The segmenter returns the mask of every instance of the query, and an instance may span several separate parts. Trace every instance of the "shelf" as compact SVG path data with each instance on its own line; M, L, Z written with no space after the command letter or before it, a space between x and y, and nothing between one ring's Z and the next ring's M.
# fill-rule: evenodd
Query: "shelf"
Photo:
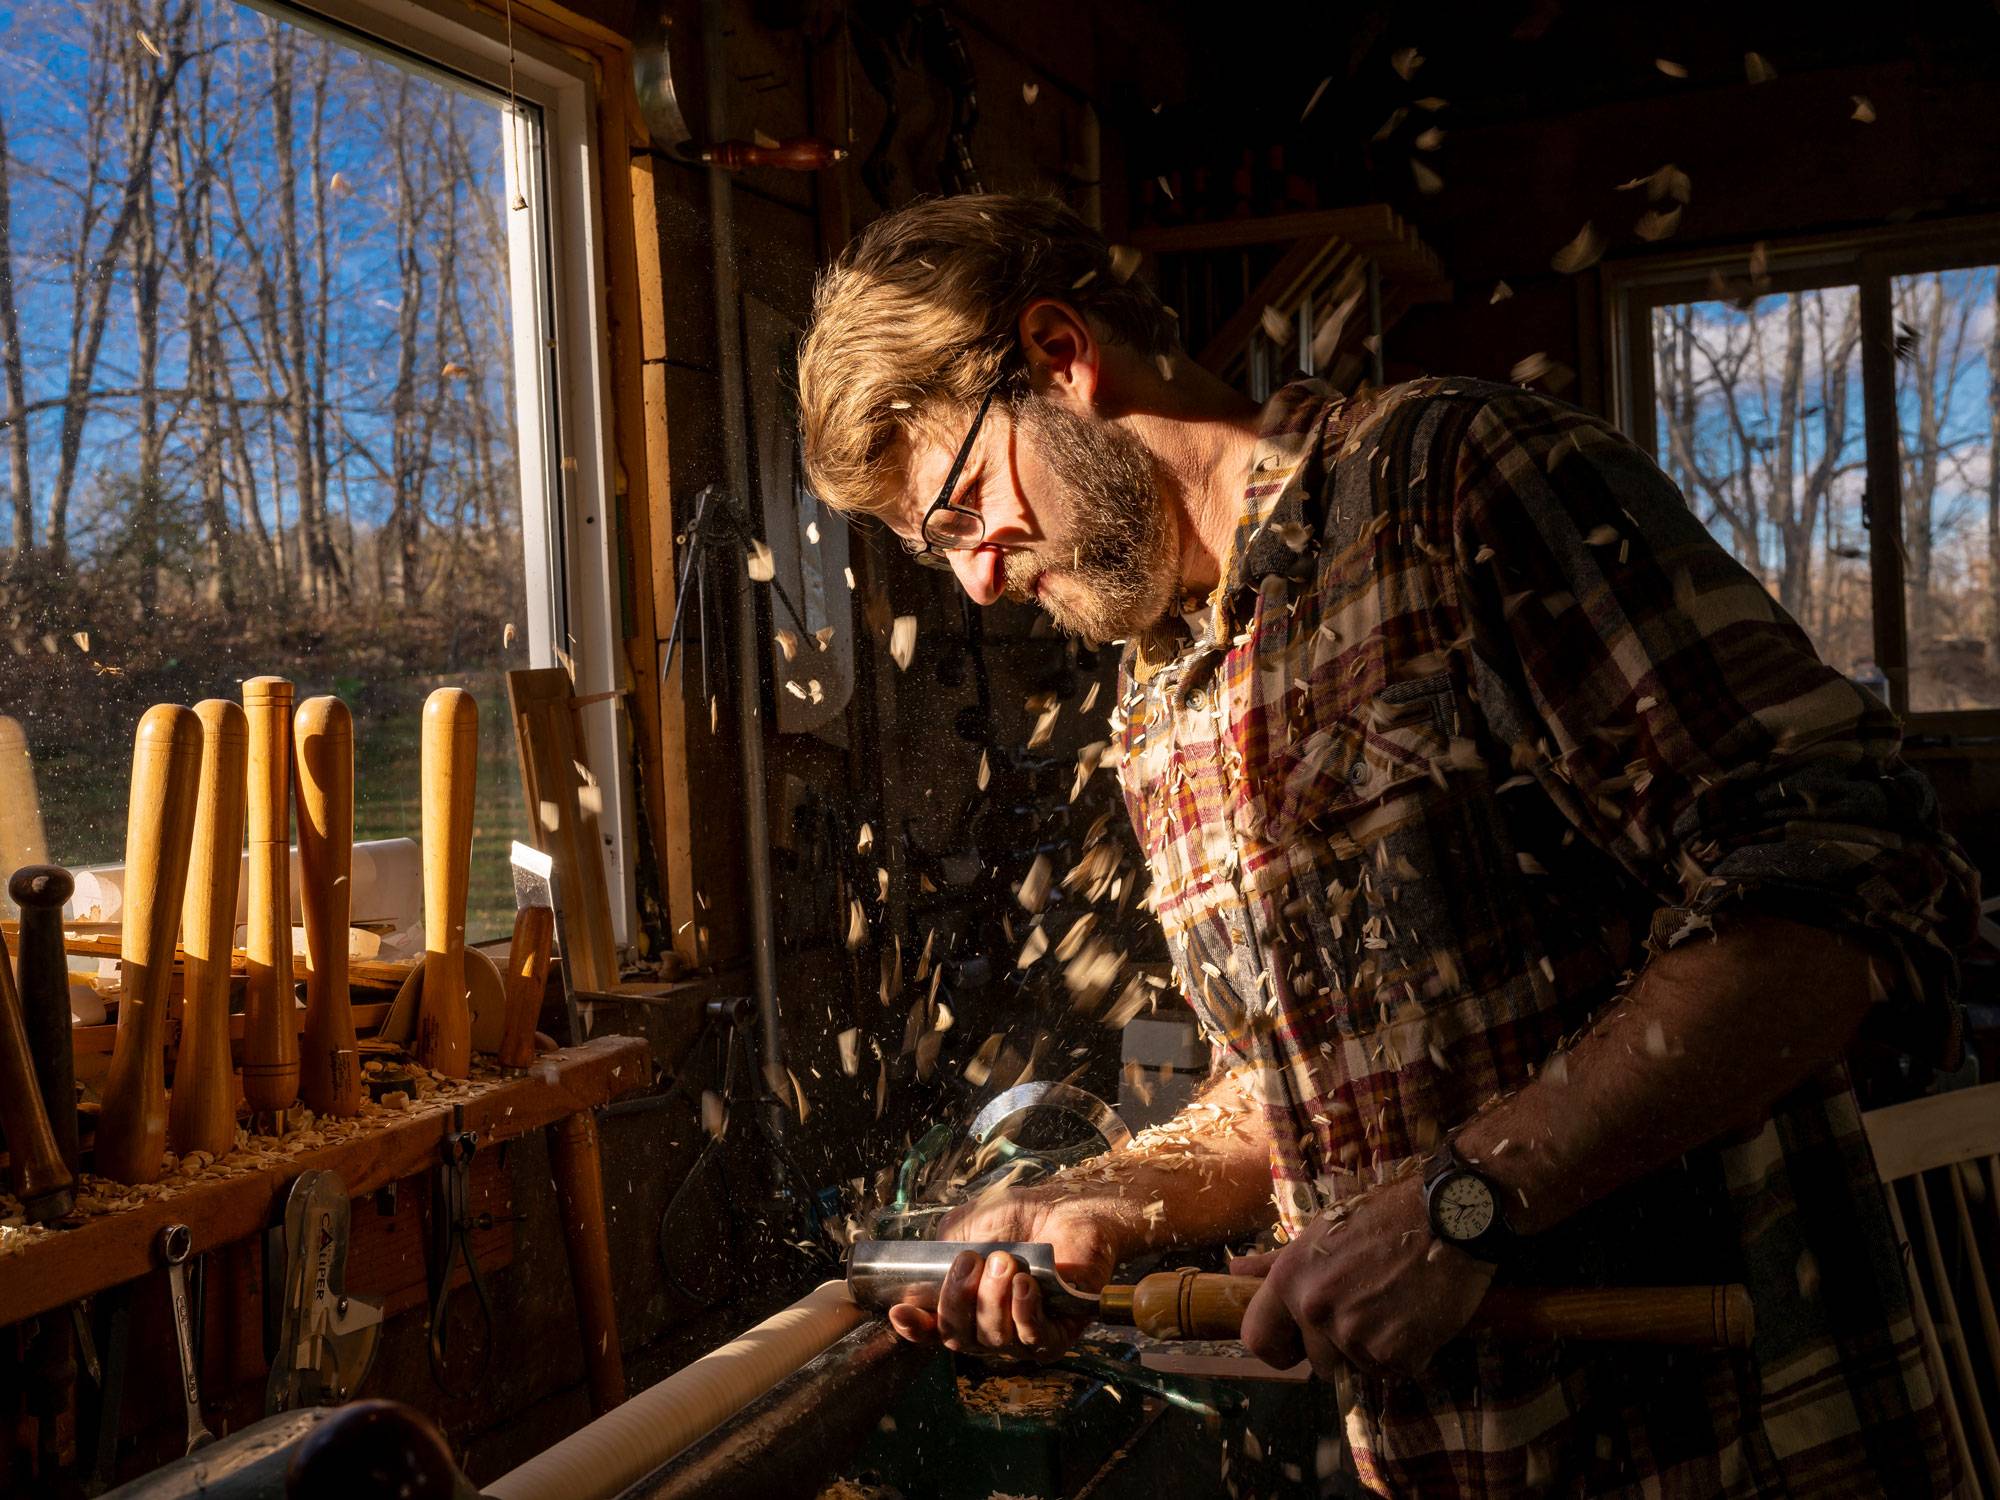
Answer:
M133 1200L46 1226L0 1230L0 1328L135 1279L157 1268L156 1237L167 1224L188 1224L195 1254L259 1233L274 1222L292 1182L304 1170L336 1171L355 1198L435 1164L456 1104L463 1107L463 1128L477 1132L483 1145L520 1136L651 1083L650 1047L641 1037L607 1036L541 1055L522 1073L478 1076L415 1102L408 1113L372 1113L356 1120L315 1122L322 1133L336 1137L304 1149L232 1152L186 1183L172 1177L146 1187L122 1189L87 1176L82 1193L124 1192Z

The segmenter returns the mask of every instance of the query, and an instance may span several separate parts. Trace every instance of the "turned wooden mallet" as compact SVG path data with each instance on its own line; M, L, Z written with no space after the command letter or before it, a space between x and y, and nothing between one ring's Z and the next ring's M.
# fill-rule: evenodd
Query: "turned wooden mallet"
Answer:
M247 679L241 687L248 731L247 782L248 883L246 947L246 994L242 1078L254 1122L269 1118L278 1133L298 1096L299 1058L290 921L290 814L293 683L272 675Z
M418 1062L447 1077L467 1077L471 1061L471 1015L467 989L464 944L477 761L477 706L471 695L460 688L439 688L429 695L423 712L421 740L422 845L426 944L415 1050Z
M347 705L334 696L320 696L300 704L294 720L294 758L303 913L307 951L307 1007L301 1056L301 1092L306 1103L317 1113L345 1117L360 1111L361 1077L348 983L348 960L353 839L354 746L352 719Z
M80 1166L67 957L63 941L62 910L75 888L72 876L60 866L24 865L11 876L7 891L20 912L17 950L18 989L23 1009L29 1049L59 1155L73 1176Z
M203 758L189 876L182 912L182 940L186 961L182 1027L169 1112L169 1136L176 1153L203 1151L219 1157L232 1149L235 1141L237 1089L232 1061L229 1001L236 904L243 860L248 722L242 707L229 700L207 699L194 707L203 729Z
M73 1175L62 1159L34 1068L21 1001L5 951L4 937L0 937L0 1125L4 1125L11 1160L13 1189L23 1203L27 1220L38 1223L61 1217L73 1207Z
M161 704L149 709L139 723L135 744L129 803L121 929L121 983L116 1037L97 1127L94 1165L100 1174L125 1183L148 1183L159 1176L166 1144L168 1116L164 1072L164 1047L168 1002L194 827L202 754L202 727L192 708Z

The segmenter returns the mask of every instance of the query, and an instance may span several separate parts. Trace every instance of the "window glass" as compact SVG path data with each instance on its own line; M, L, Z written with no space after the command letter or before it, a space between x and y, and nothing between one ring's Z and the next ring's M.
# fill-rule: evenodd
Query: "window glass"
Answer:
M1761 581L1805 630L1828 663L1887 698L1886 685L1874 660L1867 537L1864 525L1865 451L1857 291L1849 285L1738 300L1697 301L1656 306L1651 313L1658 455L1706 527Z
M54 0L0 9L0 187L0 482L4 482L0 666L0 795L19 808L20 772L32 775L41 825L21 811L0 822L8 868L34 854L72 866L122 859L132 731L148 704L238 696L241 678L271 672L348 700L357 729L357 838L418 836L418 721L428 690L466 685L481 707L480 785L468 933L503 934L512 916L506 845L525 831L502 673L529 664L514 370L516 337L508 255L511 215L534 211L509 185L508 162L539 160L539 116L487 90L230 0L161 7Z
M1993 467L1996 428L2000 428L2000 324L1996 324L1996 268L1988 266L1897 277L1890 284L1895 333L1899 481L1903 507L1904 573L1909 640L1911 708L1916 711L2000 707L2000 479Z

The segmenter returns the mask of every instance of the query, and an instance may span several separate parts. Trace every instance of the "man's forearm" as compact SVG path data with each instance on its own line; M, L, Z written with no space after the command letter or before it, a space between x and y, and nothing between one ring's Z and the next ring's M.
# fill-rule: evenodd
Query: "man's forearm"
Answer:
M1456 1138L1459 1153L1509 1189L1508 1219L1517 1232L1531 1234L1547 1229L1598 1198L1667 1165L1691 1149L1764 1118L1771 1103L1843 1052L1872 999L1868 949L1829 932L1776 918L1746 914L1735 918L1713 939L1697 938L1653 958L1625 1001L1543 1070L1535 1082L1469 1122Z
M1215 1083L1172 1120L1136 1134L1126 1147L1090 1160L1023 1191L1063 1203L1066 1209L1091 1213L1111 1233L1122 1257L1153 1249L1218 1243L1253 1233L1274 1221L1269 1160L1269 1133L1262 1111L1245 1095L1240 1078L1232 1074Z

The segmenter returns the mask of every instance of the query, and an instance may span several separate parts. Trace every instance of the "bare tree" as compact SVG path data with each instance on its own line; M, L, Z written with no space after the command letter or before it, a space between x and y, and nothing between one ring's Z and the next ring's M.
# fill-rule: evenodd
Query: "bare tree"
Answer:
M1993 313L1986 350L1988 389L1988 414L1986 488L1986 524L1987 560L1986 591L1989 614L1987 661L1991 670L2000 672L2000 271L1994 275Z
M1662 308L1655 313L1656 383L1666 434L1667 467L1693 501L1726 529L1733 552L1764 579L1788 611L1804 620L1815 605L1815 537L1830 526L1828 514L1838 482L1858 465L1848 453L1848 374L1859 336L1858 299L1846 294L1832 308L1824 291L1785 294L1779 318L1758 307L1734 318L1692 303Z
M55 480L49 504L48 548L52 565L59 570L68 564L68 514L92 400L91 387L104 337L114 274L143 203L152 193L152 156L165 112L165 101L188 54L182 48L193 0L124 0L94 10L87 84L96 98L108 98L113 79L123 77L129 90L123 125L124 181L116 190L108 216L97 195L106 170L106 125L89 131L78 231L71 258L72 317ZM99 222L106 224L101 241L94 238Z
M8 404L8 443L13 512L13 550L17 560L26 559L34 546L34 519L24 358L15 295L10 169L4 115L0 113L0 369L4 369L5 392Z

